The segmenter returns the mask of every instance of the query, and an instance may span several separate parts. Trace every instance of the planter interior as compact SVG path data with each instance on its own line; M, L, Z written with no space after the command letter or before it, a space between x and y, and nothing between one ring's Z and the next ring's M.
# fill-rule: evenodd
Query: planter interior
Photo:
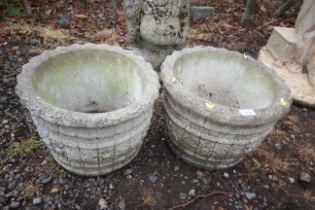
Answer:
M182 84L184 88L196 95L213 102L233 108L241 108L262 109L267 107L278 98L277 86L270 76L265 71L256 71L257 65L254 63L230 54L226 54L209 51L201 51L184 55L178 58L174 66L174 72L175 76Z
M94 113L107 112L119 109L128 106L141 96L143 89L143 83L139 68L134 62L125 56L117 53L101 50L92 49L69 52L65 54L61 54L46 61L37 68L32 77L32 83L35 93L47 102L58 107L77 112Z

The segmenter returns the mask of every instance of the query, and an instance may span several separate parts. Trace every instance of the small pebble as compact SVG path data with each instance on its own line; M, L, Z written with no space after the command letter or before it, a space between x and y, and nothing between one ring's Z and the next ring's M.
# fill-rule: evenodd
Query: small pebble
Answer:
M194 184L199 184L199 180L198 179L194 179L190 182Z
M311 181L311 175L308 173L302 171L300 174L300 176L299 180L303 182L310 183Z
M20 208L18 207L22 204L20 202L14 201L12 203L11 201L10 207L9 205L10 209L15 209Z
M227 179L231 177L230 176L226 171L223 176Z
M186 200L188 196L186 193L181 193L180 192L179 197L181 200Z
M52 175L50 175L48 176L41 181L42 184L46 184L50 182L51 180L52 182Z
M254 163L257 168L261 168L261 164L257 159L253 158L252 159Z
M278 181L278 178L274 175L268 175L268 177L269 179L274 181Z
M292 184L295 183L295 179L291 177L290 176L288 180L290 181L288 182Z
M148 177L149 181L153 183L155 183L157 181L158 177L154 175L152 175Z
M17 198L16 201L20 202L24 200L25 199L21 196Z
M98 202L98 204L100 207L100 209L106 209L107 207L107 202L104 198L100 198Z
M124 175L127 176L132 174L133 172L133 170L131 169L127 169L124 171Z
M13 190L16 186L17 185L16 181L11 182L8 186L8 189L11 190Z
M205 176L203 172L199 170L196 172L196 173L199 179L200 178L201 178Z
M12 191L10 192L9 192L4 195L6 199L7 198L10 198L14 196L14 192Z
M42 203L42 198L40 197L36 197L38 198L34 198L33 201L33 205L38 205Z
M126 209L126 205L124 199L120 200L120 202L118 204L119 209L121 210L125 210Z
M245 195L248 200L250 200L256 197L256 193L250 192L246 192Z

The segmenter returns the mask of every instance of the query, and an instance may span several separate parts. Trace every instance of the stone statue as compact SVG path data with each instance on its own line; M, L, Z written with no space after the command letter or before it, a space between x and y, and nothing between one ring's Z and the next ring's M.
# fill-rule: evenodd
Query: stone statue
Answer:
M295 101L315 108L315 0L304 0L295 24L294 28L283 27L275 26L271 35L265 47L261 48L259 53L258 60L274 70L286 83L290 87L291 93Z
M304 0L302 7L298 16L295 27L296 28L298 39L297 37L296 53L295 58L298 63L302 65L306 65L308 73L309 80L311 84L315 87L315 0Z
M187 37L189 25L190 0L124 0L125 11L128 27L128 43L137 50L146 60L152 64L155 69L158 69L160 65L164 60L167 55L171 54L174 49L180 49L184 44Z

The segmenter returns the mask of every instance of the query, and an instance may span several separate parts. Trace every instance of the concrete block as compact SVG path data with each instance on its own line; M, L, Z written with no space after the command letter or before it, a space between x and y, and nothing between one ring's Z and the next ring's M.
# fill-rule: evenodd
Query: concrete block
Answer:
M297 34L295 29L293 28L281 27L274 27L273 31L268 41L266 46L271 55L277 60L284 62L286 61L293 60L295 55L297 39Z
M204 18L212 16L215 12L215 8L206 6L192 6L191 9L191 17L193 21L198 21L196 20L204 19Z

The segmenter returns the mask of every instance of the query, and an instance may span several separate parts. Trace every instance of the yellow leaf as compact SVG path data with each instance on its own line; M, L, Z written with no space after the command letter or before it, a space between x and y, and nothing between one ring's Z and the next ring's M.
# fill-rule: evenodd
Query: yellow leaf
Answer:
M171 80L172 82L173 83L177 81L177 79L173 76Z
M211 110L216 106L214 104L207 102L205 104L207 108L207 109Z
M58 193L59 192L59 188L57 187L53 187L50 192L53 193Z
M288 103L283 99L280 100L280 105L283 106L283 107L288 105Z

